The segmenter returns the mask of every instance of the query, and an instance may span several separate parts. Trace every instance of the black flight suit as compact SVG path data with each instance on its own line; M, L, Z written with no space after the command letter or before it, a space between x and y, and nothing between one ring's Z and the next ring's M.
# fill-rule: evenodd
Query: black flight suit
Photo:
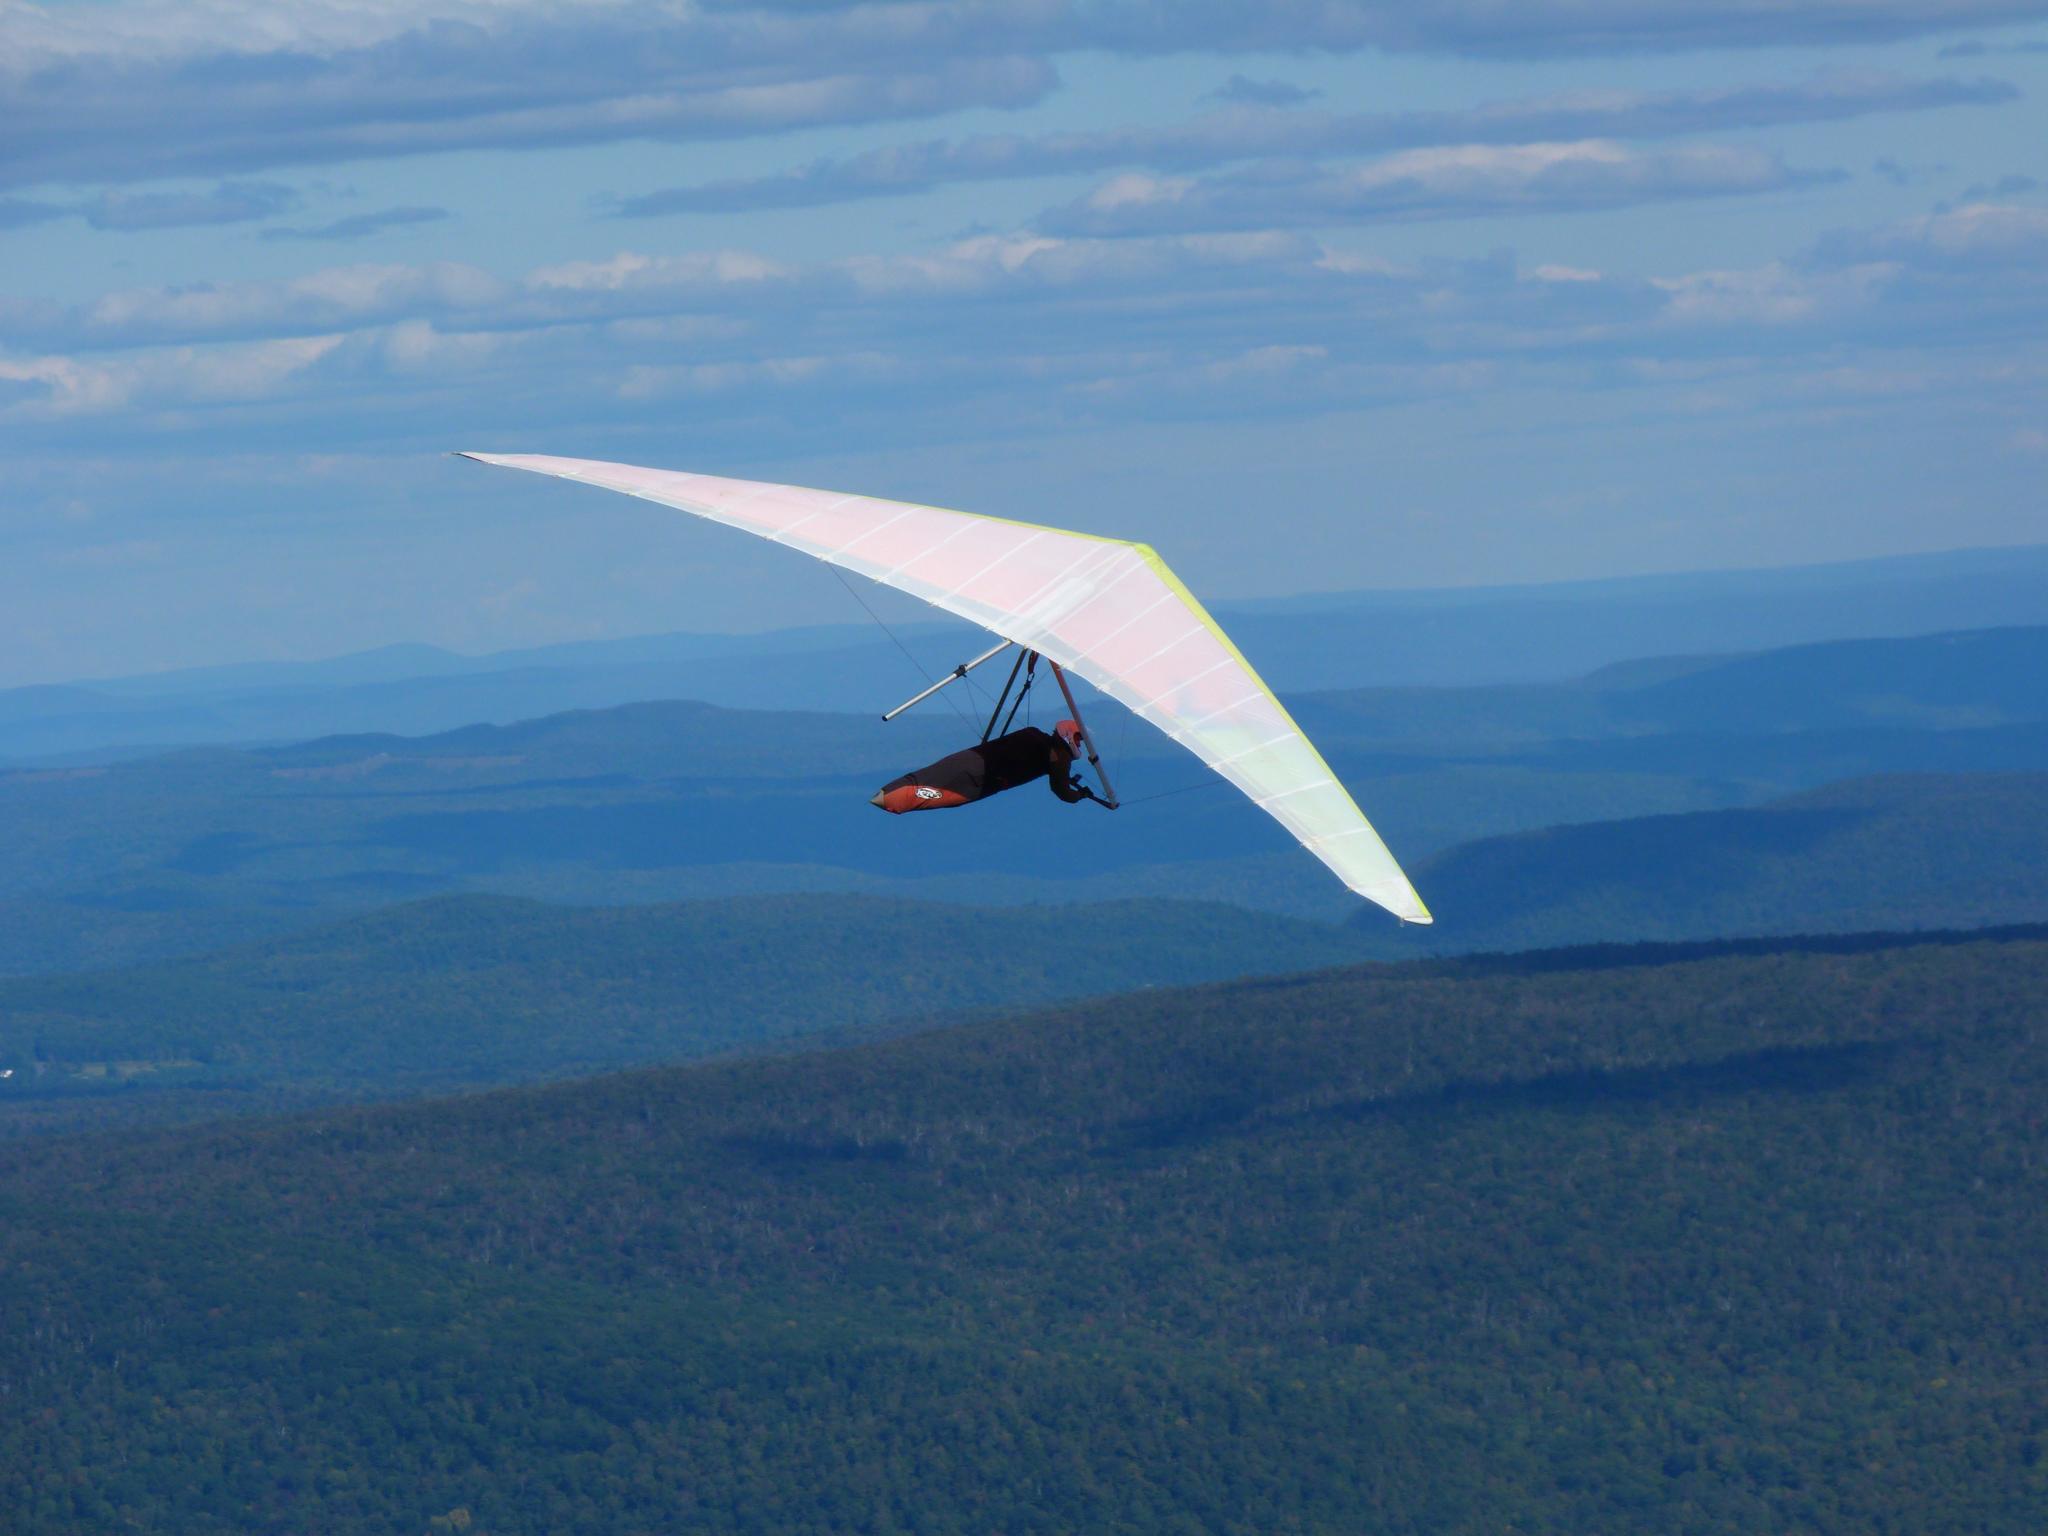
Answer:
M943 758L934 763L890 782L876 795L877 803L892 790L908 786L928 787L958 795L963 802L979 800L1045 776L1053 794L1067 804L1094 797L1092 791L1076 783L1071 772L1072 756L1064 741L1035 727L1026 727Z

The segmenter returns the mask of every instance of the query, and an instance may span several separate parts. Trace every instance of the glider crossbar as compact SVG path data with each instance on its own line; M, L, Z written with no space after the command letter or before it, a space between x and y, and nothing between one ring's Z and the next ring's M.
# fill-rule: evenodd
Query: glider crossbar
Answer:
M1015 643L1006 639L996 646L969 661L957 665L949 674L893 709L883 714L881 718L885 723L891 721L925 699L937 693L955 680L965 677L970 671L996 656Z

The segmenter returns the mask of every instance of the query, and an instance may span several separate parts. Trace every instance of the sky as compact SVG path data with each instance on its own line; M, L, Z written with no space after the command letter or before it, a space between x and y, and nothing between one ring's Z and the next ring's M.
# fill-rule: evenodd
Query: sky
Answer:
M961 3L581 0L0 0L0 686L427 641L470 652L588 637L858 620L839 583L793 556L646 504L449 459L453 449L567 454L866 492L1148 540L1212 599L1809 563L2048 538L2048 0L965 0Z

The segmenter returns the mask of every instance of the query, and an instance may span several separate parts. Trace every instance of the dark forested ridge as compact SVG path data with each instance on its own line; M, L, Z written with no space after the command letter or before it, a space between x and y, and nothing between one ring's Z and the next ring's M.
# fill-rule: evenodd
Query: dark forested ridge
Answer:
M1455 950L1529 948L1603 940L1688 940L1751 934L1961 927L2048 919L2048 774L1899 775L1852 781L1757 807L1562 827L1475 842L1424 864L1414 876L1440 921L1420 942Z
M142 1531L1331 1532L1841 1531L2033 1536L2048 1500L2046 941L2015 937L1678 959L1667 953L1361 969L1134 997L853 1048L182 1132L43 1139L0 1147L0 1449L10 1532Z
M0 1131L77 1125L111 1117L210 1115L564 1075L995 1012L1066 998L1339 964L1364 957L1366 944L1340 929L1216 905L1145 900L1074 908L974 908L851 896L782 896L612 909L565 908L502 897L450 897L403 905L309 933L189 960L81 975L0 981L0 1093Z
M495 1083L634 1065L1156 985L1192 982L1362 960L1635 940L1716 940L1733 935L1944 929L2048 919L2048 775L1974 775L1863 780L1759 808L1560 828L1469 845L1416 870L1436 925L1396 929L1371 908L1348 930L1217 905L1161 900L1063 907L960 907L847 895L767 896L623 908L570 908L493 896L435 898L204 957L73 975L0 979L0 1092L0 1130L73 1126L105 1115L190 1117Z

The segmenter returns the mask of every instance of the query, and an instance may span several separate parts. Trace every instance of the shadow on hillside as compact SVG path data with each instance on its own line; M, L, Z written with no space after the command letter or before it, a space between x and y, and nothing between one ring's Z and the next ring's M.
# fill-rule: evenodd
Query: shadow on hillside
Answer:
M1172 1114L1125 1122L1098 1147L1098 1155L1181 1147L1227 1136L1316 1123L1427 1123L1433 1121L1536 1110L1581 1114L1646 1107L1664 1109L1693 1105L1710 1098L1755 1093L1811 1094L1835 1091L1882 1077L1901 1047L1897 1042L1856 1042L1836 1045L1770 1048L1711 1061L1638 1068L1586 1069L1494 1082L1460 1081L1425 1090L1359 1099L1295 1110L1269 1109L1250 1097L1223 1094Z
M1405 974L1438 974L1450 976L1521 975L1654 967L1707 960L1792 954L1864 955L1905 948L1991 943L2021 943L2048 940L2048 924L2032 923L1980 928L1833 934L1792 934L1677 942L1657 941L1596 944L1494 953L1478 953L1419 963Z

